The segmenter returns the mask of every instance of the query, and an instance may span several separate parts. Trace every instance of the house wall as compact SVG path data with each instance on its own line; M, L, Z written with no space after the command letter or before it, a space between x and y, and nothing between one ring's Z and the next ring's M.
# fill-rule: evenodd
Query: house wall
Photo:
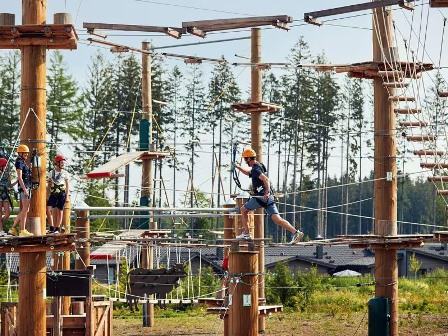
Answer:
M448 261L441 260L420 254L417 251L414 256L421 262L421 266L419 272L418 270L418 275L424 275L433 271L437 269L443 269L448 270ZM410 259L414 252L410 251L406 251L407 267L406 272L406 276L411 277L415 276L410 269Z
M301 272L309 272L313 266L313 264L312 263L300 260L292 260L287 263L288 268L294 273ZM333 268L329 268L324 266L314 264L317 269L317 273L324 275L328 275L329 273ZM271 264L273 265L266 266L267 270L272 272L275 268L275 264Z

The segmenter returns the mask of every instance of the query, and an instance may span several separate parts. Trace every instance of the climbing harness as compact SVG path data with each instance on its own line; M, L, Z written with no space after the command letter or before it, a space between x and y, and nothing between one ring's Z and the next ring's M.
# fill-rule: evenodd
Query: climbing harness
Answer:
M40 178L39 163L40 159L37 153L37 150L35 149L34 148L32 153L31 160L31 174L30 178L31 182L31 189L34 190L38 189L40 185ZM36 168L37 174L37 178L35 179L33 179L32 174L32 172L34 168Z

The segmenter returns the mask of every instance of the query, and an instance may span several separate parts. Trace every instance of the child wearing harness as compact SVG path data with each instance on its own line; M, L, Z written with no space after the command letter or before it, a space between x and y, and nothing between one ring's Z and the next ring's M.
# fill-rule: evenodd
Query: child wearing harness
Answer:
M49 233L53 233L55 234L60 233L64 207L67 198L69 198L69 173L64 169L65 159L63 155L57 154L54 159L54 169L49 173L48 180L50 195L47 204L47 213L51 214L48 219L49 227Z
M239 239L250 239L248 224L248 213L259 208L264 208L267 214L274 223L289 231L293 235L290 242L291 244L299 242L303 238L303 233L295 228L285 219L281 218L278 210L275 204L274 198L271 194L271 188L266 169L262 163L256 161L256 152L251 148L246 148L241 155L246 163L251 168L244 168L239 165L234 166L245 175L249 176L252 180L252 197L241 207L243 230L241 234L236 237Z
M17 176L18 187L20 203L20 211L14 221L13 225L9 231L10 234L15 235L19 235L20 237L24 237L33 236L33 234L25 229L30 204L31 198L31 193L33 184L32 179L32 170L30 165L26 161L29 155L29 149L27 145L22 144L18 146L17 151L18 156L15 162L15 165ZM19 233L16 227L19 222Z
M10 174L8 167L8 159L1 157L0 160L0 237L7 235L4 229L4 223L9 219L11 211L13 204L10 195L10 190L14 184L11 183L11 179Z

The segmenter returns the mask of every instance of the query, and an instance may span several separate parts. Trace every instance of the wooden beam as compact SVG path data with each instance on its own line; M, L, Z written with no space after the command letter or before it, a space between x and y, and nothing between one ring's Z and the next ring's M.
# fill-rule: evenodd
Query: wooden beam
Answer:
M249 17L242 18L222 19L205 20L197 21L182 22L182 28L195 35L201 36L207 32L221 30L227 30L231 29L255 27L271 25L283 29L287 29L287 24L294 22L291 16L285 15L279 15L277 16L271 16ZM196 30L196 32L192 32L192 30Z
M440 162L433 163L424 162L420 163L420 165L421 168L436 169L443 169L448 168L448 163L438 163Z
M444 182L448 182L448 176L430 176L432 177L428 177L428 181L431 182L435 182L435 183L439 182L440 183Z
M400 114L406 114L404 115L411 114L416 114L421 112L421 109L419 108L395 108L394 111L395 113Z
M118 48L117 51L120 50L120 52L136 51L137 52L144 54L152 54L152 52L150 51L140 49L118 44L111 42L103 40L100 40L92 38L87 38L88 41L92 43L96 43L113 47L114 48Z
M442 156L447 154L447 152L443 151L432 150L424 149L422 150L416 150L412 153L414 153L414 155L425 156Z
M406 139L409 141L417 142L432 141L436 140L436 136L432 135L416 135L414 136L406 136Z
M182 28L169 27L153 26L140 25L120 24L97 23L93 23L83 22L83 28L86 28L89 33L93 33L95 29L108 30L130 31L145 32L162 33L180 40L183 30Z
M419 121L415 122L409 121L400 121L399 124L402 127L423 127L428 126L428 123L424 121Z
M405 0L382 0L378 1L370 2L358 4L345 6L313 12L309 12L304 14L304 18L305 22L312 24L322 24L315 19L319 18L344 14L361 11L390 6L395 5L399 5L404 8L410 9L408 3L415 0L403 1Z

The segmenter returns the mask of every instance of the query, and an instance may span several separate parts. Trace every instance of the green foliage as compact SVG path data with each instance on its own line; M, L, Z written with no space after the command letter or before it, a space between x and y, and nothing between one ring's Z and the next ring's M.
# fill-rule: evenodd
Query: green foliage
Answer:
M0 58L0 112L2 127L0 127L0 137L2 145L13 145L19 131L19 116L20 78L20 52L11 52Z
M410 271L414 273L414 278L418 277L417 276L417 274L421 267L422 263L418 258L417 259L414 252L410 257L409 260L409 267Z
M47 118L47 128L52 140L57 143L60 142L68 137L75 138L80 135L77 125L82 114L83 104L83 98L79 93L78 85L73 78L67 71L67 67L64 62L62 54L58 51L54 51L51 55L47 78L48 83L47 104L48 109ZM55 147L50 154L55 155L57 151Z

